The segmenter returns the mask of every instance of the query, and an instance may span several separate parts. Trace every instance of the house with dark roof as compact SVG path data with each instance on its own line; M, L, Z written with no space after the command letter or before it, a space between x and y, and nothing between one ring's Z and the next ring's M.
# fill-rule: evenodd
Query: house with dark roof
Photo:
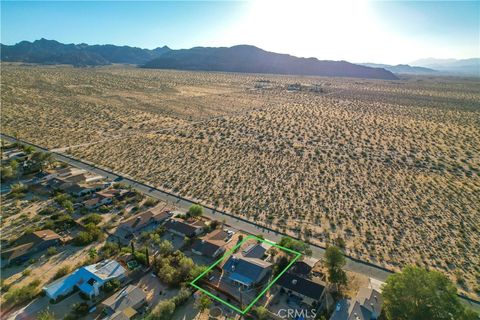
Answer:
M217 229L212 232L201 238L195 240L192 246L191 251L199 255L203 255L211 258L215 258L224 253L225 249L224 247L228 242L230 238L228 233L221 229Z
M311 276L311 273L314 267L318 262L320 260L311 257L303 256L302 255L302 260L299 260L294 263L289 271L291 273L302 276L308 278Z
M2 251L1 256L1 265L2 267L6 266L11 263L19 263L23 262L27 260L34 254L47 249L49 247L58 245L61 241L61 236L51 230L41 230L32 233L26 234L17 239L14 243L14 247Z
M165 224L165 228L170 232L178 235L184 237L194 237L200 235L204 230L206 226L204 222L200 220L190 218L192 219L185 220L176 218L173 218L168 220Z
M329 320L377 320L381 313L383 303L383 299L381 293L375 289L365 288L361 288L354 299L343 299L338 302L337 303L334 311Z
M129 318L133 317L137 312L141 308L146 304L146 296L144 292L139 287L132 285L128 285L115 293L111 296L103 301L100 305L104 308L104 312L109 316L113 316L117 313L121 312ZM126 310L128 312L123 312Z
M288 272L285 273L277 280L276 285L279 287L284 289L290 296L294 296L298 298L301 302L312 307L318 307L325 293L325 287L323 284L315 282L309 279Z
M250 258L237 254L232 254L229 258L225 264L223 265L223 269L226 274L227 278L234 284L244 287L250 287L261 282L271 271L272 267L272 263L256 258Z
M170 210L165 210L165 206L160 204L136 215L129 218L121 223L117 228L113 235L117 240L127 245L138 233L147 229L154 228L167 219L171 216Z

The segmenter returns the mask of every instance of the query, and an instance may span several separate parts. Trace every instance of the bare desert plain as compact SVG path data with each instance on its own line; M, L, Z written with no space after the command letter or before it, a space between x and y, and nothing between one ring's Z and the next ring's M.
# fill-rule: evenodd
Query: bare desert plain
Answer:
M476 79L430 77L402 77L397 81L172 71L117 66L90 68L54 67L2 64L2 132L59 151L96 163L166 190L322 245L333 243L344 245L346 254L394 269L410 263L446 272L466 294L478 298L480 291L480 84Z

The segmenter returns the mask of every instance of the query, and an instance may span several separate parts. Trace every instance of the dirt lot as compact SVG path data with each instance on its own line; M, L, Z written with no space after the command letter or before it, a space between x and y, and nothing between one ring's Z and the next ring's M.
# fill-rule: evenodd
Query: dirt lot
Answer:
M88 69L6 66L2 71L2 124L4 132L49 147L78 146L65 151L168 190L292 234L302 236L323 245L339 237L345 241L347 254L394 269L410 263L444 271L470 295L475 296L480 274L478 253L480 220L480 84L470 79L423 77L404 78L394 81L163 71L115 67ZM286 89L290 83L300 83L303 89L291 92ZM263 89L257 86L261 79L269 82ZM312 85L320 85L322 92L311 91Z

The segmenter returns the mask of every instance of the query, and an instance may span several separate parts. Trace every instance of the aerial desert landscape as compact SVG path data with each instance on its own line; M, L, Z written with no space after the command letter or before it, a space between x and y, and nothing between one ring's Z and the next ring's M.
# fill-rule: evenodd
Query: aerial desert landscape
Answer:
M345 247L345 254L395 270L410 263L447 273L459 286L462 291L473 297L479 297L480 265L479 247L480 215L480 86L477 80L445 77L405 76L393 81L341 78L276 76L272 75L152 70L121 66L78 68L59 66L34 66L2 63L2 133L92 162L174 193L320 245L335 243Z

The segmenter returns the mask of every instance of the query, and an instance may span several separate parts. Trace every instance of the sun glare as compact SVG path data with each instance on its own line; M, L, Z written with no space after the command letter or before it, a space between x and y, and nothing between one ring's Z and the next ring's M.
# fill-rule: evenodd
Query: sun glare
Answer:
M422 44L410 39L406 39L385 28L385 22L377 16L372 8L372 3L365 0L316 1L303 0L295 1L281 1L259 0L250 2L248 10L231 29L225 30L225 43L232 45L228 40L235 39L235 43L252 44L267 50L291 54L306 57L316 57L320 59L345 60L353 62L366 62L375 61L382 62L407 61L423 54ZM416 49L414 55L410 52L412 47Z

